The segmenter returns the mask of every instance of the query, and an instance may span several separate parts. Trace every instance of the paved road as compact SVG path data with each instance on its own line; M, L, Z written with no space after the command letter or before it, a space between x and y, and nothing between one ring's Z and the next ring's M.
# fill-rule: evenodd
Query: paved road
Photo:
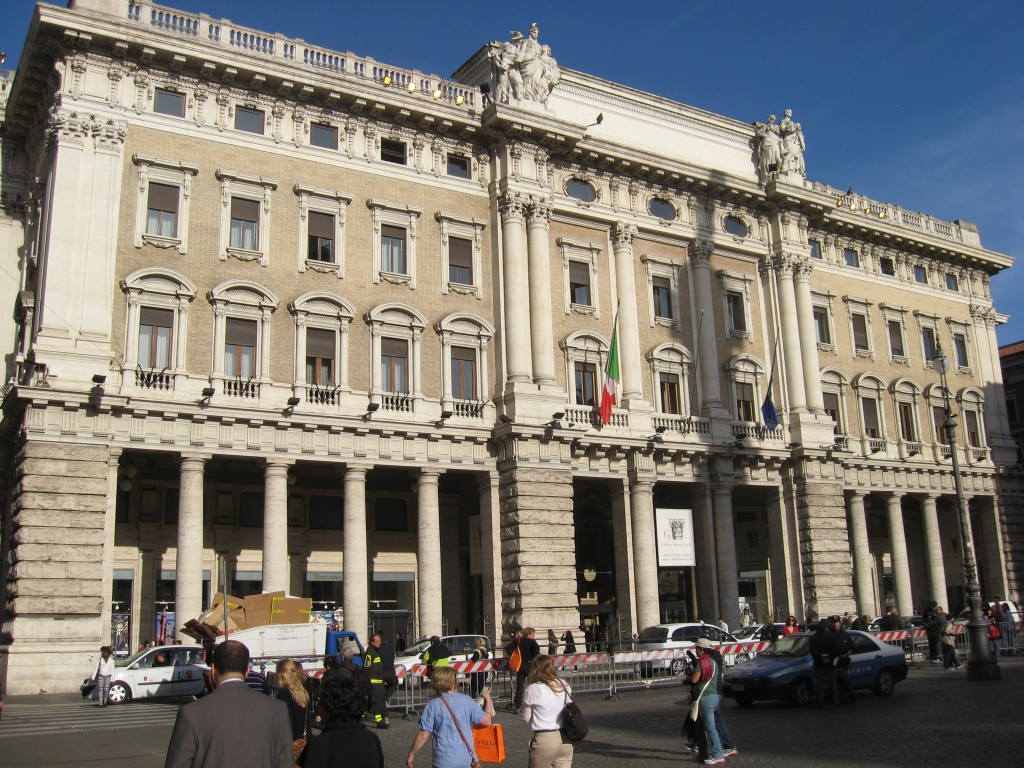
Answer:
M839 710L793 709L781 703L763 703L744 711L727 702L724 710L741 752L728 763L736 768L809 768L935 766L954 768L977 765L1024 768L1024 659L1003 659L1003 680L995 683L968 683L963 672L949 672L931 664L911 671L911 676L886 700L861 691L856 705ZM0 725L0 763L6 768L49 766L128 766L146 768L161 766L178 703L133 702L121 707L99 709L70 695L9 698ZM687 707L682 686L624 693L621 700L606 701L596 694L579 697L591 725L591 736L577 747L575 768L635 767L660 768L689 764L690 756L682 754L679 726ZM391 730L380 731L388 767L400 768L417 729L415 720L404 720L394 715ZM505 728L508 757L502 768L526 768L529 732L520 719L500 710L496 718ZM415 765L430 768L429 752L422 751Z

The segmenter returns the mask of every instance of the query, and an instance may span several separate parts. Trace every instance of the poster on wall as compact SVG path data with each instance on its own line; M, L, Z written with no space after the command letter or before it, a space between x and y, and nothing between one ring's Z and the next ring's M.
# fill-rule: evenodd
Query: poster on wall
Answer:
M696 565L693 529L693 515L691 509L679 509L657 508L655 514L658 561L659 567L680 567Z

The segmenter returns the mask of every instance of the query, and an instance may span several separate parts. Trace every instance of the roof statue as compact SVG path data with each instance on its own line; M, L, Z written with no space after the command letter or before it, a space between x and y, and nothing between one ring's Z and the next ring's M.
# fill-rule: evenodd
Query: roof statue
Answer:
M755 133L754 142L758 175L762 184L775 179L790 182L801 182L807 179L803 154L806 147L800 123L792 121L792 109L785 109L783 120L776 125L776 115L769 115L767 123L754 122Z
M535 23L530 26L527 38L517 31L511 31L509 41L488 43L488 57L491 69L490 89L496 103L536 102L545 106L553 88L560 80L560 71L549 46L538 44L539 29Z

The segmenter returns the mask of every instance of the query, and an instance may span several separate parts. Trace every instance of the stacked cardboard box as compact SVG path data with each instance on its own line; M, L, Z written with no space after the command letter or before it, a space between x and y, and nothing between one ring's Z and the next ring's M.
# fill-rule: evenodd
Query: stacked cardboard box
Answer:
M288 597L283 590L238 598L218 592L214 597L210 608L184 625L184 631L198 640L210 639L237 631L268 625L309 623L312 606L311 598ZM227 613L225 618L225 603L227 607Z

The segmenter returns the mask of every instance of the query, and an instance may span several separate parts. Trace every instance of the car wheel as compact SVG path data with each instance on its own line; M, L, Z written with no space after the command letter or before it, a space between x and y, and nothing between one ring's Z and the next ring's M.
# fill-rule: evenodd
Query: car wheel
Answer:
M810 701L812 693L811 684L806 678L799 678L792 683L790 697L790 703L796 707L803 707Z
M686 665L684 661L680 659L674 659L671 664L670 668L670 672L672 676L680 676L684 673Z
M878 696L888 696L893 692L895 685L894 677L888 668L884 668L879 671L873 690L874 694Z
M111 704L117 704L124 703L130 700L132 696L130 688L122 682L114 682L110 687L108 694L108 702Z
M742 708L751 708L754 703L754 699L750 697L744 696L742 697L736 697L735 700L738 706Z

